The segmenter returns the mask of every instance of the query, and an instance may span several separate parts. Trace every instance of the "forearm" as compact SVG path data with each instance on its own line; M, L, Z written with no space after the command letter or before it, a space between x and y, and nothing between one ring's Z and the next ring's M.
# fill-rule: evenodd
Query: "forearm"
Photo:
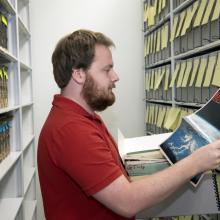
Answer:
M213 143L203 147L197 150L186 158L168 168L164 170L131 183L122 175L119 177L106 187L94 195L94 198L99 201L107 207L117 213L124 216L129 217L136 215L140 211L146 208L149 208L154 205L160 202L166 198L194 176L199 173L219 167L220 163L220 139Z
M194 165L192 156L187 158L172 166L167 169L146 177L140 180L131 183L129 189L129 201L133 202L127 205L131 206L128 208L135 214L145 208L148 208L160 202L166 198L179 188L182 185L189 180L198 173L197 166Z
M119 214L127 217L131 217L136 215L140 211L146 208L149 208L165 199L182 185L199 172L193 162L194 161L192 157L189 157L166 169L133 182L129 182L123 175L118 178L109 186L100 192L93 196L106 206L115 212Z

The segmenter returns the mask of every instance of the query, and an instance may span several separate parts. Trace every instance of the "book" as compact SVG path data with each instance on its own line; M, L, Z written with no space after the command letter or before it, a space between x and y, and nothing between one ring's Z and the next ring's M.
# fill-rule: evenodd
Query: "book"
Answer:
M126 170L131 178L131 176L141 176L150 175L166 168L170 165L169 164L167 160L152 160L150 161L125 161L125 166Z
M151 150L141 151L137 152L129 153L125 156L124 160L125 168L128 173L130 177L137 176L139 176L150 175L163 169L168 167L169 165L168 161L167 160L163 155L159 149L153 149Z
M8 113L7 113L0 115L0 163L9 155L10 151L10 129L11 125L12 115Z
M179 127L174 131L170 137L161 144L160 143L160 148L162 152L169 162L173 164L188 156L192 153L197 149L206 145L214 141L220 137L220 88L207 103L206 105L205 105L197 111L190 115L183 117L182 121ZM200 173L194 177L190 181L195 188L198 185L202 178L204 174Z

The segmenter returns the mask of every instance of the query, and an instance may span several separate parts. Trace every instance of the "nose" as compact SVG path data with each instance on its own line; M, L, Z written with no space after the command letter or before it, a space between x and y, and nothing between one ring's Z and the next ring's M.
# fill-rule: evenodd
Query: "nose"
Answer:
M115 82L119 81L119 78L117 73L113 70L112 69L112 74L111 79L114 83Z

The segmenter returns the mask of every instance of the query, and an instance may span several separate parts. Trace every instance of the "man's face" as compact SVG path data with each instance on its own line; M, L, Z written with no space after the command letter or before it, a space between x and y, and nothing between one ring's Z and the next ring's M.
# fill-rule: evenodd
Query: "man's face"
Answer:
M82 91L82 95L84 98L87 104L95 111L102 111L113 104L115 101L115 96L112 90L115 86L115 82L119 80L118 75L114 72L113 68L113 64L111 52L109 48L102 45L97 45L95 51L95 55L94 60L87 72L86 79Z

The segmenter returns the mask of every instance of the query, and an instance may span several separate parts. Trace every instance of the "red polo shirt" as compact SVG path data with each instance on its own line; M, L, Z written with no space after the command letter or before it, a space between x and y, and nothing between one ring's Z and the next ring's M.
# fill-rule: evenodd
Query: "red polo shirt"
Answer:
M101 119L97 114L91 115L76 103L59 95L55 95L52 108L46 121L43 127L39 138L38 153L38 167L40 183L43 199L45 214L47 220L118 220L127 219L116 214L101 204L91 196L107 186L121 175L127 176L121 162L117 147L113 139L107 130Z

